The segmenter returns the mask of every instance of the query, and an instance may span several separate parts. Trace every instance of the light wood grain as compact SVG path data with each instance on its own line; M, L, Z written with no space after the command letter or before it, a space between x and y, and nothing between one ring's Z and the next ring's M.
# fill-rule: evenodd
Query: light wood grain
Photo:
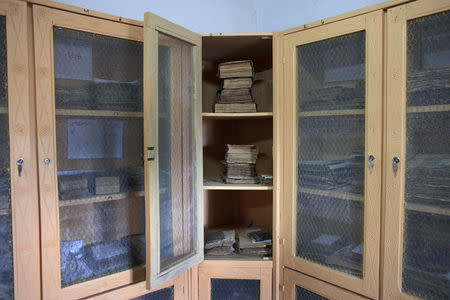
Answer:
M34 64L32 32L30 23L31 15L24 2L4 0L0 4L0 14L6 16L6 51L8 108L1 108L1 114L8 114L9 126L9 162L11 186L11 210L2 210L2 214L10 214L12 219L12 243L14 299L40 299L40 280L39 217L36 160L35 111L34 84ZM17 158L23 158L24 162L21 176L18 175L16 163Z
M342 20L334 23L316 27L309 30L295 31L283 37L284 56L284 90L285 108L284 143L284 175L285 181L282 207L283 213L283 220L281 224L281 238L283 242L283 265L363 295L373 298L378 298L378 274L380 223L381 172L382 118L382 61L383 45L382 38L383 28L382 24L383 12L379 10L371 13ZM302 141L297 141L297 94L296 46L305 44L360 31L365 29L366 35L366 106L365 110L366 122L366 140L365 144L366 160L370 154L377 158L374 170L370 174L365 167L364 224L364 247L363 278L358 278L300 258L295 255L296 235L296 211L297 187L296 183L297 171L295 161L297 161L297 144Z
M360 300L369 299L356 294L355 294L350 291L340 288L323 281L308 276L302 273L296 272L285 267L284 272L284 294L283 299L289 299L291 300L296 299L296 288L297 286L310 292L327 299L342 300Z
M199 283L199 299L206 300L211 300L211 279L251 279L260 281L260 300L267 300L272 299L272 269L273 265L272 261L231 261L211 260L207 260L200 264L198 269Z
M383 239L382 283L381 295L383 299L417 299L402 291L402 261L404 234L405 210L406 157L407 124L406 119L407 113L423 113L448 110L447 105L416 107L407 108L406 101L407 69L407 21L416 18L450 9L450 2L443 0L420 0L397 7L388 10L386 20L387 27L386 34L387 51L386 64L386 109L385 113L386 139L386 144L384 166L384 180L385 188L383 196L383 218L384 224ZM429 213L438 213L437 208L407 203L406 208ZM399 167L396 177L392 170L392 159L396 156L400 159ZM446 215L448 210L438 210Z
M255 113L202 113L202 117L205 119L244 119L248 118L252 119L263 118L271 118L273 117L273 113L269 112L259 112Z

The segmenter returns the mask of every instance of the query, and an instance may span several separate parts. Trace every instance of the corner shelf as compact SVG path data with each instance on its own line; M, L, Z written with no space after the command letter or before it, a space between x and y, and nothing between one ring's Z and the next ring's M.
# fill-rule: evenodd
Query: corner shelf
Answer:
M273 190L273 186L269 186L258 184L227 184L222 182L204 179L203 188L205 190Z
M417 106L411 106L406 108L407 113L417 113L436 112L443 112L450 111L450 104L443 104L441 105L437 105Z
M253 119L272 118L273 116L273 112L258 112L254 113L202 113L203 120L204 119Z
M298 113L299 118L300 117L307 117L326 116L333 116L354 115L364 115L365 113L365 109L346 109L344 110L327 110L307 111L303 111Z
M104 195L78 199L69 200L65 200L59 201L59 207L64 207L80 205L84 205L88 204L105 202L110 201L116 201L126 199L131 196L131 198L138 198L143 197L145 196L145 192L141 191L139 192L135 192L115 194Z
M357 194L347 193L342 191L336 190L322 190L316 189L302 188L301 191L302 192L315 195L329 197L336 198L344 200L349 200L359 202L363 202L363 196Z
M124 111L97 110L93 110L71 109L56 109L56 111L55 112L57 116L82 116L105 117L135 117L139 118L144 116L142 112Z

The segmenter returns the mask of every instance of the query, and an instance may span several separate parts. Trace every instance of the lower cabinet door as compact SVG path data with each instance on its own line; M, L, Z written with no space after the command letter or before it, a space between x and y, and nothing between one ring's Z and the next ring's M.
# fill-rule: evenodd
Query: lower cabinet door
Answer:
M317 300L336 299L336 300L369 299L335 286L325 282L306 275L286 268L284 268L284 290L283 299L308 300Z
M218 261L208 260L199 265L199 299L204 300L229 300L238 299L255 300L272 299L272 261Z

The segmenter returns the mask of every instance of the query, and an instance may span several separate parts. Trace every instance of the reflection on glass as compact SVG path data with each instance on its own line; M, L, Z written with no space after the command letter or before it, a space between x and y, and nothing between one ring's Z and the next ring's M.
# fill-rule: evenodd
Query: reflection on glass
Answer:
M128 269L145 263L144 169L143 164L142 73L142 43L56 27L54 27L54 55L57 159L59 205L61 265L61 283L63 287Z
M0 299L12 299L14 295L13 258L12 247L12 227L11 204L10 169L9 132L8 113L7 80L7 69L6 26L6 16L0 16L0 69L1 73L0 82Z
M406 156L405 216L402 285L404 292L417 297L427 299L445 299L450 293L450 133L450 11L408 21L407 28L407 123Z
M195 254L196 237L194 232L196 227L195 222L195 206L196 196L194 189L195 167L193 157L195 150L193 112L194 105L193 68L193 47L189 44L180 40L159 33L158 64L159 73L158 100L158 131L159 200L160 214L160 250L161 270L167 269L185 257Z
M298 113L297 134L298 141L297 152L297 221L296 228L297 234L296 255L303 258L362 278L363 260L364 190L365 128L365 31L354 33L297 47L298 73L297 92L298 96L297 109Z

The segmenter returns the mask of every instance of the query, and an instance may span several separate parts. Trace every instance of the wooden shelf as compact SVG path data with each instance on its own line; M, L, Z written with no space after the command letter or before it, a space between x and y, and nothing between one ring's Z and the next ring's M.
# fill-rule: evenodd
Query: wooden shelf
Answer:
M363 202L363 198L362 196L357 194L347 193L345 191L333 190L325 190L313 189L303 188L302 187L301 192L322 196L336 198L345 200L349 200L359 202Z
M125 193L95 196L87 198L68 200L59 201L59 207L65 207L79 205L84 205L88 204L104 202L109 201L114 201L121 200L125 199L129 197L134 198L144 197L146 193L142 192L135 192Z
M347 109L345 110L329 110L309 111L303 111L298 114L301 117L307 117L326 116L333 116L354 115L364 115L365 113L365 109Z
M255 119L268 118L272 118L274 113L270 112L257 112L255 113L202 113L203 120L204 119Z
M437 206L421 204L411 203L407 203L406 205L406 209L412 211L420 212L445 216L450 216L450 209L446 208L437 207Z
M8 108L6 107L0 107L0 114L7 114L8 112Z
M273 190L273 186L269 186L258 184L227 184L222 182L209 180L204 180L203 189L206 190Z
M56 115L61 116L82 116L105 117L143 117L143 113L141 112L123 111L118 111L96 110L90 110L70 109L56 109Z
M253 257L236 255L226 256L218 256L208 255L206 253L204 258L205 260L209 260L216 261L214 260L227 261L239 261L237 262L244 261L254 261L259 262L257 261L265 262L267 261L272 262L272 258L267 258Z
M9 209L0 209L0 216L6 215L10 215L11 214L11 210Z
M450 104L444 104L442 105L438 105L418 106L413 106L407 107L407 113L417 113L436 112L443 112L450 111Z

